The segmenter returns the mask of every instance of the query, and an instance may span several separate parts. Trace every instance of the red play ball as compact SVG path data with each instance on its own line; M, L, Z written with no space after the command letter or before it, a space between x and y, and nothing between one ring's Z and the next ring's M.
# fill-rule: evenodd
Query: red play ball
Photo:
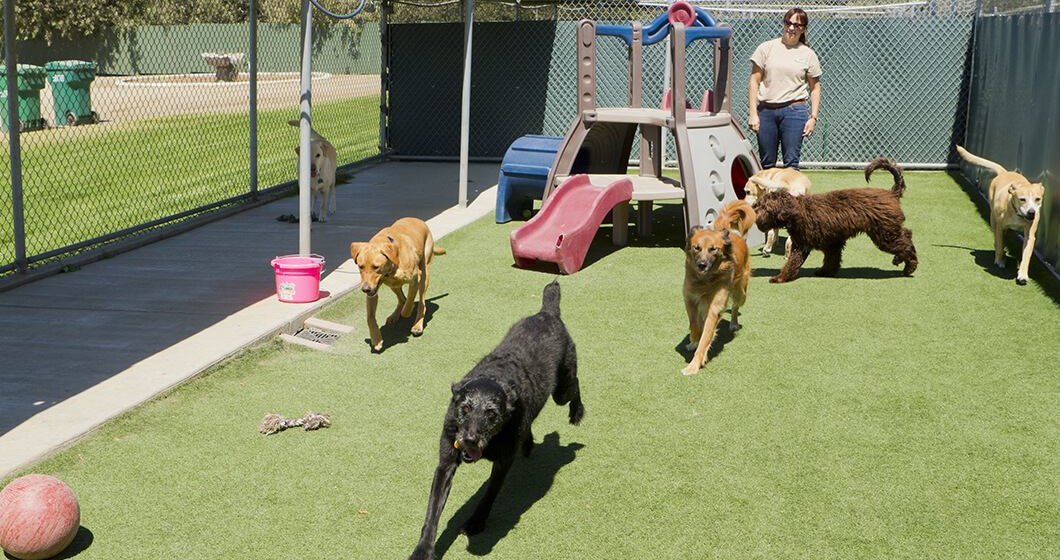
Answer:
M78 502L71 488L58 478L39 474L29 474L14 480L0 492L0 547L10 556L23 560L41 560L57 555L72 542L80 525L80 510Z

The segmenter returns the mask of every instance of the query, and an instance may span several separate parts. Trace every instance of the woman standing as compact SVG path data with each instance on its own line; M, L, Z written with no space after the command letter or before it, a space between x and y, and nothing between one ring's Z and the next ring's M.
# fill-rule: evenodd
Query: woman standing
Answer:
M782 36L760 44L751 56L752 70L749 82L749 113L748 126L758 134L758 149L763 168L768 169L777 166L778 141L783 157L783 167L799 169L800 155L803 138L809 136L815 128L820 105L821 89L819 79L822 71L817 55L809 46L806 36L808 16L801 8L791 8L784 15Z

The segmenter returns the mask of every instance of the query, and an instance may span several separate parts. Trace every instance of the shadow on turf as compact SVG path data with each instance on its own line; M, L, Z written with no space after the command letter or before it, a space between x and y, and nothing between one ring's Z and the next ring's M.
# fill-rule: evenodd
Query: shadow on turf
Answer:
M708 351L707 358L707 362L720 355L726 345L735 338L735 333L729 329L730 320L724 318L719 321L715 336ZM674 348L676 352L680 354L686 363L690 361L694 354L695 350L688 350L686 346L690 343L690 339L687 334ZM725 313L731 313L731 308L727 308Z
M382 324L389 315L393 309L385 306L380 302L377 312L377 319L380 323L380 332L383 338L383 351L395 345L407 342L411 337L411 328L416 318L416 307L414 307L412 315L407 318L402 317L398 321L391 325ZM424 330L429 323L434 313L440 307L433 302L449 295L444 293L439 295L426 299L426 308L424 318ZM370 338L364 338L364 342L371 344ZM396 298L391 302L396 305Z
M841 279L879 279L900 278L904 276L900 268L891 270L872 267L845 267L840 269L834 278ZM763 268L752 265L752 277L771 277L779 274L781 268ZM799 278L816 277L817 270L804 268L800 270ZM783 261L777 264L783 265Z
M469 537L467 551L475 555L488 555L497 543L517 525L522 515L548 493L559 470L575 460L576 452L583 448L583 444L573 442L564 446L560 445L558 432L552 432L544 437L543 441L536 445L529 458L518 457L515 462L499 494L482 533ZM480 501L486 489L487 481L480 488L451 518L435 545L435 557L441 559L455 541L462 527Z
M84 526L80 526L72 542L59 554L50 558L53 560L61 560L75 557L90 547L94 539L93 533ZM18 560L17 558L5 553L4 558L10 560Z

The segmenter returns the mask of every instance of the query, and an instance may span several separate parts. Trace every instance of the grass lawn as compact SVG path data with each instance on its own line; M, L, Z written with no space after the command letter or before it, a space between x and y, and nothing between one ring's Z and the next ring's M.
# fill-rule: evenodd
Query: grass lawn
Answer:
M539 445L529 459L518 459L483 534L470 540L455 531L479 498L490 467L484 462L460 467L439 530L438 552L449 558L557 559L828 558L1044 558L1060 549L1060 376L1060 324L1057 306L1039 283L1016 287L1013 268L1002 279L988 271L991 234L966 194L944 173L910 172L904 204L922 265L907 279L863 236L848 245L840 278L814 278L822 256L814 253L797 282L769 285L783 257L752 257L755 272L736 336L719 335L712 361L696 376L682 377L686 321L681 300L683 265L678 212L659 210L655 236L611 252L604 227L587 268L561 280L563 315L578 346L580 376L587 415L580 427L565 424L566 409L548 404L534 426ZM105 426L30 470L58 475L75 489L83 510L78 559L215 558L406 558L418 539L449 390L519 317L535 312L550 274L513 268L507 238L517 223L496 226L488 217L439 241L449 252L433 264L429 321L423 337L410 339L400 330L383 330L389 347L373 356L365 342L364 298L355 293L328 309L324 316L357 327L328 354L274 344L258 347ZM308 410L332 413L331 429L262 436L255 431L265 412L297 417ZM811 172L817 192L862 183L859 172ZM395 300L383 295L382 316ZM889 186L882 172L873 185Z
M249 192L249 116L245 113L207 115L185 115L141 121L96 134L56 139L33 139L25 142L22 156L27 252L30 256ZM313 113L317 128L336 145L340 162L352 162L378 152L378 98L373 96L314 104ZM298 141L298 130L286 123L297 116L297 107L259 111L259 189L297 178L297 159L293 150ZM10 216L0 221L0 264L14 260L14 239Z

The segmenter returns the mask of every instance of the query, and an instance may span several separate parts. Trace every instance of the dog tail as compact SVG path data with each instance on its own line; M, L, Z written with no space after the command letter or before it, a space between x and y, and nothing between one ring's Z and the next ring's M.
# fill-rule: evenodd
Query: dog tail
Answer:
M740 235L745 237L747 232L754 223L756 218L756 214L750 204L743 200L735 200L725 205L721 210L719 216L715 222L714 227L715 231L722 231L729 229L737 231Z
M446 249L437 246L433 246L432 253L435 255L443 255L447 254L447 253Z
M957 153L964 159L970 163L980 166L986 167L992 170L997 174L1005 173L1007 171L1004 167L997 163L974 155L961 146L957 145L956 148Z
M554 280L544 288L543 295L543 302L541 311L547 313L552 314L558 317L560 314L560 286L557 280Z
M865 180L868 182L874 170L882 168L888 170L894 178L895 182L891 189L893 194L898 198L901 198L906 187L902 170L893 159L882 157L878 157L868 164L865 170Z

